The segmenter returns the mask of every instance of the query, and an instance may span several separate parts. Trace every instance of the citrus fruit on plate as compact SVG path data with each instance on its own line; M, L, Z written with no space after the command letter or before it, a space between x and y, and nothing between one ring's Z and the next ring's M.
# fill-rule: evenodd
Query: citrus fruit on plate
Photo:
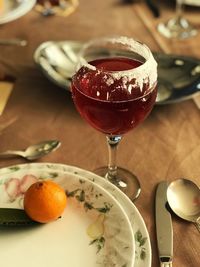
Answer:
M41 223L45 223L58 219L62 214L66 206L67 200L67 198L64 189L54 182L50 180L47 180L43 181L39 181L31 185L25 193L24 198L24 209L28 216L33 220Z

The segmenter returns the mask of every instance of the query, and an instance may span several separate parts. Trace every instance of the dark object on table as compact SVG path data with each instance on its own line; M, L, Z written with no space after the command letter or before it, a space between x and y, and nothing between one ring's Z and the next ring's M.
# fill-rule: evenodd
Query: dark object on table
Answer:
M134 0L122 0L122 2L126 4L130 4L134 3Z
M158 6L153 2L155 1L149 0L145 0L145 1L147 5L151 11L153 13L154 17L158 18L160 16L160 12Z
M43 5L47 2L48 2L52 5L59 5L59 0L47 0L49 1L45 0L37 0L37 2L42 5Z
M24 210L12 208L0 208L0 226L2 227L6 227L25 226L39 224L31 219L27 216Z

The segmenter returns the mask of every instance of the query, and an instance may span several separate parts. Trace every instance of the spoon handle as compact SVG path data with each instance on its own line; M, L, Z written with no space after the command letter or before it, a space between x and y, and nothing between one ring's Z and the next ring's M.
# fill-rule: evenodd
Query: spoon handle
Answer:
M12 45L21 46L25 46L27 45L27 41L22 39L0 39L0 45Z
M7 150L9 151L1 152L0 154L0 158L7 158L19 156L24 157L24 152L22 151L17 151Z

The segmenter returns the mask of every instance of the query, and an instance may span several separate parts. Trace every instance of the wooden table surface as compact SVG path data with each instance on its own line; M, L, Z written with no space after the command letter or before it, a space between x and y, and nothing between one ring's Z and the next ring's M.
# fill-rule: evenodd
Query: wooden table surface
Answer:
M45 139L59 139L63 145L55 152L43 158L37 162L54 162L77 166L89 170L107 163L107 148L104 135L96 131L81 119L74 106L70 93L57 87L48 80L35 65L33 59L33 54L36 48L43 42L50 40L75 40L86 41L91 38L109 35L124 35L138 39L145 43L154 51L160 51L200 57L200 8L186 8L186 14L199 30L199 35L193 38L184 41L168 40L158 34L156 30L156 26L160 20L165 20L174 14L174 4L169 5L169 1L156 1L161 4L161 18L155 19L144 3L136 1L132 4L123 4L118 0L108 0L104 1L94 0L81 0L78 9L68 17L43 17L34 10L17 20L0 26L0 38L7 38L20 37L28 40L28 47L0 46L0 69L16 77L15 87L0 119L0 151L24 148L29 145ZM152 247L152 267L159 267L155 231L154 206L155 188L160 181L165 180L169 182L177 178L184 177L191 179L200 186L200 112L192 99L183 102L169 105L155 106L150 116L138 127L124 136L118 151L118 161L119 165L129 169L139 177L143 191L135 204L143 217L150 235ZM174 267L198 267L200 263L200 249L199 234L194 226L173 216L174 242ZM0 160L0 167L27 162L22 159Z

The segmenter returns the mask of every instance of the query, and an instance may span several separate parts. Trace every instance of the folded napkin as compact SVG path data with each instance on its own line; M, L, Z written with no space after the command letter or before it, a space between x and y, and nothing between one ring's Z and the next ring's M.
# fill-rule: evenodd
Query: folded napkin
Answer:
M200 109L200 92L199 94L194 96L193 99L194 102L197 108Z
M1 116L3 112L8 101L10 95L13 89L15 80L14 77L9 76L2 73L0 73L0 114Z

